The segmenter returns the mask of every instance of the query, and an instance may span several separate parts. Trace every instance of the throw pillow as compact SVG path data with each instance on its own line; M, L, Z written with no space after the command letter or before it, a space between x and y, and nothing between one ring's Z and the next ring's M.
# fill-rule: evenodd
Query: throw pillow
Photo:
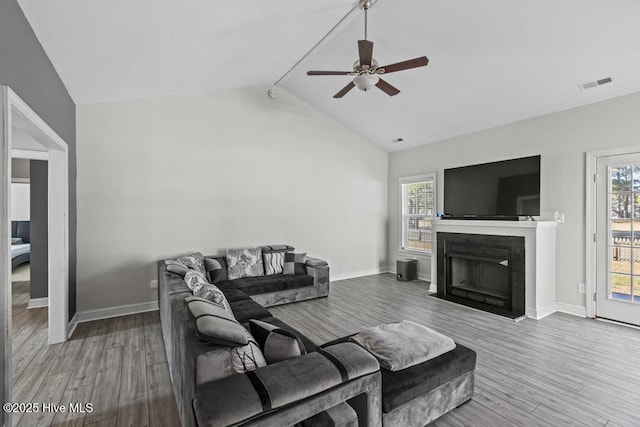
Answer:
M186 297L185 302L188 313L197 336L203 340L214 344L231 347L246 346L249 342L246 329L236 320L231 312L223 309L216 304L201 298L193 297Z
M245 248L243 249L233 249L227 250L226 258L228 273L228 280L232 280L245 277L264 276L264 271L261 248Z
M174 260L165 260L165 263L168 271L178 274L183 277L184 277L189 270L189 268L184 264L178 261Z
M263 257L265 269L265 274L270 275L283 273L284 259L284 252L272 252L270 253L263 253Z
M284 254L284 261L283 274L287 275L300 274L306 274L306 268L305 263L306 257L306 253L294 253L288 252Z
M204 259L206 273L210 282L214 284L223 281L227 280L227 269L225 259L224 257L216 257L212 258L208 257Z
M254 336L262 349L267 363L273 363L306 354L306 350L302 341L296 334L265 322L251 319L249 323L252 336Z
M204 257L201 252L197 252L178 258L177 260L185 265L189 268L199 271L204 274L206 274L204 263Z
M191 269L185 273L184 279L186 284L193 294L199 287L206 285L204 284L209 284L204 274L196 270L191 270Z
M226 310L230 310L229 304L225 296L221 290L217 286L207 283L200 286L196 286L193 292L194 297L202 298L211 302Z
M243 373L254 370L260 367L266 366L267 363L264 356L257 343L248 331L245 330L245 335L248 341L247 345L235 347L231 351L231 361L233 370L238 373Z

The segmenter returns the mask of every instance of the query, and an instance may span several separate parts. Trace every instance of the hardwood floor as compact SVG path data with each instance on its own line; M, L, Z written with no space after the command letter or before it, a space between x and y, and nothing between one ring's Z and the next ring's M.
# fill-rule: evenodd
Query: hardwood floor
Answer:
M320 343L382 323L410 319L442 332L477 351L476 393L472 401L437 420L432 426L640 426L640 330L557 313L540 321L526 319L518 323L501 317L426 296L426 282L398 282L391 273L332 283L330 297L270 308L273 314ZM14 418L14 425L97 426L178 426L178 422L168 374L157 312L115 318L80 324L69 342L52 346L46 344L46 309L19 310L19 293L14 285L14 377L13 402L92 402L95 412L84 414L37 414Z
M47 308L25 309L29 298L27 282L13 283L13 377L12 402L46 402L66 406L67 412L40 412L36 414L14 414L12 421L13 426L130 426L134 427L179 426L179 421L169 376L160 328L158 311L79 324L71 339L63 344L47 346ZM69 412L68 403L93 403L93 412Z
M398 282L391 273L332 283L330 297L270 309L273 314L318 342L323 342L356 332L366 327L407 319L412 320L451 336L454 340L477 350L476 393L472 401L435 421L433 426L619 426L640 426L640 330L613 324L557 313L539 321L528 319L516 323L508 319L427 296L426 282Z

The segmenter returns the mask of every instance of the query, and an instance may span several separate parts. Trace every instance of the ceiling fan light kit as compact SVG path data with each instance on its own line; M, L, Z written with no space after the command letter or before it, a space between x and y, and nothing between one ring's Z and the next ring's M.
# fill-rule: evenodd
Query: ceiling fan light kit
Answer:
M360 0L360 6L364 11L365 16L364 29L365 35L364 40L358 40L359 59L355 62L351 71L308 71L306 75L351 75L356 77L333 97L340 98L355 87L363 91L371 90L375 86L390 96L398 94L401 91L379 77L380 75L425 66L428 64L428 58L425 56L380 67L379 68L378 63L373 57L373 42L367 40L367 12L371 5L371 0Z

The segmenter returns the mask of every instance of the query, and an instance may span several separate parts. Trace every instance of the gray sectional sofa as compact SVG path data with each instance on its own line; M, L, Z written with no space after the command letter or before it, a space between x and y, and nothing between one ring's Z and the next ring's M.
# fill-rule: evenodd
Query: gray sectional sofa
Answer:
M158 285L161 325L172 383L181 422L184 427L201 426L286 426L300 423L303 427L325 425L332 415L351 411L358 419L341 425L380 426L422 426L472 398L474 390L475 351L459 344L452 350L425 362L394 372L381 368L376 358L346 337L318 346L302 334L272 315L265 306L328 295L328 265L322 260L307 259L306 276L296 274L300 287L293 286L291 278L271 277L272 281L256 278L217 281L216 285L223 293L237 321L249 330L249 321L253 319L268 323L298 336L307 354L263 366L245 374L237 374L232 367L232 348L204 342L196 336L184 301L191 293L180 275L168 271L164 261L158 261Z

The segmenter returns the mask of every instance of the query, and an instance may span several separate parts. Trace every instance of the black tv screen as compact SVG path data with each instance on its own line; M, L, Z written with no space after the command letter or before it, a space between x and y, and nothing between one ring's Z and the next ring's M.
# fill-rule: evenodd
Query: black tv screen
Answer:
M444 206L445 216L450 218L501 217L540 216L540 156L534 156L448 169L444 169Z

